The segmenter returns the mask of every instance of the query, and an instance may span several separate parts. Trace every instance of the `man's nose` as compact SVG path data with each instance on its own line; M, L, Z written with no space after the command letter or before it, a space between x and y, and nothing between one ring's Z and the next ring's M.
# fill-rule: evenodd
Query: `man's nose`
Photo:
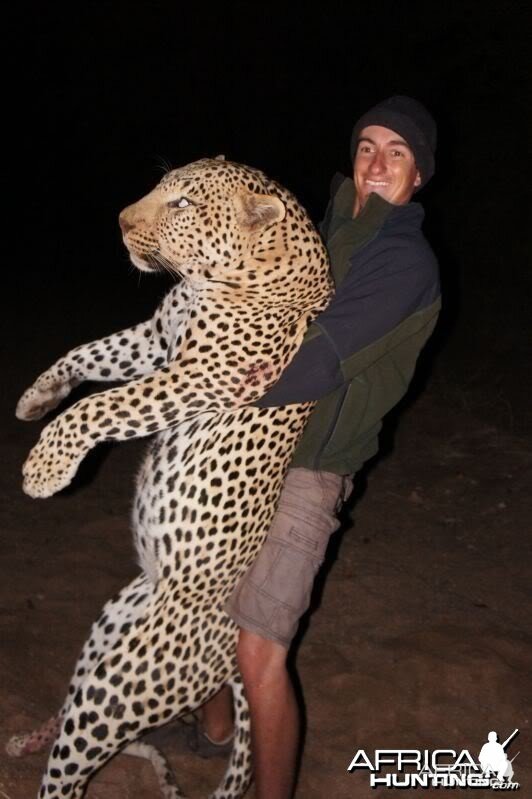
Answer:
M370 165L370 171L376 174L380 173L385 170L385 162L383 154L377 151L373 156Z

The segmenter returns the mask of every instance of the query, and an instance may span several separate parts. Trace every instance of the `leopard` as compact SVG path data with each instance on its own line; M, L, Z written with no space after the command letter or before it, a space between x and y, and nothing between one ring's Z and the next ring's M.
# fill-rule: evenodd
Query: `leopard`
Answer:
M234 694L234 744L225 773L209 799L240 799L252 781L250 718L236 659L238 628L224 610L225 602L258 554L272 520L288 466L315 403L309 402L262 408L258 401L274 385L301 346L310 325L334 293L327 251L306 210L290 191L257 168L219 158L204 158L167 172L150 192L118 215L122 238L132 264L142 272L171 274L175 282L150 320L71 350L40 376L22 396L15 411L20 420L37 420L58 406L82 381L113 382L114 386L83 397L56 414L44 428L23 466L23 490L32 498L50 497L70 485L83 458L99 443L150 437L136 481L131 523L141 573L104 605L80 653L62 709L37 732L10 741L11 754L22 754L51 741L51 751L38 794L39 799L82 799L93 774L119 752L150 758L156 768L163 795L169 799L185 797L162 754L141 740L144 735L196 710L228 683Z

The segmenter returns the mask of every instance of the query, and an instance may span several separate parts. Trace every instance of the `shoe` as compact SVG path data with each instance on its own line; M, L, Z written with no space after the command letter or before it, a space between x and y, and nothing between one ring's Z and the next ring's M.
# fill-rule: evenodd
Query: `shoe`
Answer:
M189 726L187 732L187 743L190 751L204 759L208 759L216 757L225 757L229 756L233 748L234 735L232 733L225 741L219 742L213 742L201 728L198 719L195 724Z
M233 746L233 734L225 741L218 743L211 740L201 729L199 719L191 714L143 735L140 741L158 748L175 752L181 754L193 753L204 759L208 759L216 757L226 757L231 753Z
M189 715L167 724L161 727L156 728L145 734L139 740L139 742L151 745L162 750L170 749L177 753L185 753L189 751L188 742L187 744L189 730L195 725L196 721L195 716Z

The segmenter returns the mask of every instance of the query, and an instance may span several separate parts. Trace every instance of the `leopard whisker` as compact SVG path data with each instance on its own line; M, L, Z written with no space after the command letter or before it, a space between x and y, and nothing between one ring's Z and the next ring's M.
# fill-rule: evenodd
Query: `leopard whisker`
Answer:
M172 275L176 279L183 279L183 274L166 258L159 252L153 254L153 256L163 268L166 271Z
M150 253L144 256L145 260L154 268L154 270L160 273L165 273L166 271L155 255L156 254Z
M169 161L165 157L161 156L157 156L158 163L156 165L159 170L163 172L163 174L167 174L173 170L173 168Z

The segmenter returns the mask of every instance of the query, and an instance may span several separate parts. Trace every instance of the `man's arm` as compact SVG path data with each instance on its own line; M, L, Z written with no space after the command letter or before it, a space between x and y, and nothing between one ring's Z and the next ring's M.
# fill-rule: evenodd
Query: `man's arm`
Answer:
M437 301L440 294L437 263L428 245L417 250L414 258L409 246L390 249L388 253L379 253L378 269L365 270L365 259L358 259L356 269L351 269L328 307L311 325L301 347L276 384L256 403L261 407L265 407L318 400L353 378L368 366L367 351L369 347L385 337L411 315L429 308ZM375 252L369 252L367 258L375 258ZM379 349L371 347L374 358Z

